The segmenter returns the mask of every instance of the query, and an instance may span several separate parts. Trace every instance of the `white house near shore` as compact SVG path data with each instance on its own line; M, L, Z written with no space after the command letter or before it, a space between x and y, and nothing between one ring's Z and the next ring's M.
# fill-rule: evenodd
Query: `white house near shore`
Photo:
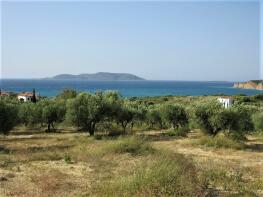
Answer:
M233 103L233 99L231 97L225 96L221 96L223 97L219 97L217 100L221 103L222 103L225 108L227 108L231 107Z
M22 92L24 93L20 93L18 96L18 100L22 102L31 102L33 97L33 93L29 92Z

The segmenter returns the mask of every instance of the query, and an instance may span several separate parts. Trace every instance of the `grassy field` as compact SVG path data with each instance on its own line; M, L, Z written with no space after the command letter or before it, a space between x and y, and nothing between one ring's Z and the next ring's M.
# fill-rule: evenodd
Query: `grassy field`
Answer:
M263 196L263 135L247 136L247 140L242 145L229 141L226 144L223 135L212 142L209 138L196 131L189 133L187 137L182 138L166 135L161 132L153 131L141 132L133 136L111 137L90 137L85 133L79 133L72 131L57 133L42 133L36 130L23 132L17 128L8 137L0 136L0 196Z

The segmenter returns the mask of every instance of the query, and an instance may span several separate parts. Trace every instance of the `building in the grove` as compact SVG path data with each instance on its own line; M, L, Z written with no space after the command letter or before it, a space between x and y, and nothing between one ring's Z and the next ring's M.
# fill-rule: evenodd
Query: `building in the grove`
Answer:
M227 108L231 107L233 103L233 99L231 97L227 96L220 96L222 97L218 97L218 101L223 104L224 107Z
M24 102L32 102L34 97L34 94L31 92L23 92L19 94L18 95L17 97L19 101Z
M10 93L6 92L3 92L0 88L0 97L10 96Z

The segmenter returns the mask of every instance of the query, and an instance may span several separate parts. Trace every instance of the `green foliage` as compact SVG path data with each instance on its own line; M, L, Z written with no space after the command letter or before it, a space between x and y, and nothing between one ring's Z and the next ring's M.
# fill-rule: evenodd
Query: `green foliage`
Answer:
M69 154L66 154L64 157L64 161L68 164L72 164L72 159Z
M4 134L4 135L8 134L11 129L15 126L16 126L18 118L17 111L18 113L18 108L16 104L11 102L7 100L1 100L1 97L0 100L0 133Z
M174 129L175 128L178 128L184 126L188 124L188 117L184 107L183 107L179 105L166 104L162 106L160 110L162 119L163 121L168 123L172 125Z
M263 131L263 112L259 112L259 113L254 114L253 119L254 127L256 131Z
M46 124L49 132L52 126L53 130L55 123L61 123L66 119L65 123L69 123L70 126L77 126L78 129L88 131L92 136L96 129L107 132L112 130L119 131L121 128L124 132L135 130L162 128L170 128L171 125L176 130L169 133L172 135L184 135L182 131L186 126L192 129L196 129L200 128L211 135L215 135L222 130L229 136L236 139L241 139L247 133L253 130L255 126L258 131L261 128L259 115L253 115L259 113L262 108L260 102L262 95L248 97L253 100L257 100L257 104L245 103L238 103L235 99L235 104L230 109L224 109L214 96L204 97L175 97L171 96L163 97L152 97L124 99L119 93L115 91L98 92L94 94L90 93L83 93L77 94L75 90L65 89L54 99L44 99L40 100L36 103L18 103L17 99L11 99L1 98L2 102L8 103L17 107L16 121L27 126L39 124ZM245 96L238 95L233 98L238 99ZM166 101L162 100L166 97Z
M153 125L159 124L160 128L164 127L163 126L161 117L160 113L158 109L152 108L154 109L149 109L146 114L146 119L148 123L149 124L151 129L155 126Z
M168 135L171 136L182 137L186 137L189 132L189 128L187 126L183 126L185 127L181 127L176 129L169 129L167 132Z
M133 121L136 115L136 111L137 113L135 106L135 102L126 100L120 105L115 117L118 124L122 124L121 125L123 129L125 133L127 125Z
M35 103L37 102L36 96L35 89L33 89L33 96L31 100L34 104Z
M214 137L210 136L203 136L199 139L193 142L193 144L199 145L216 148L221 148L238 149L242 149L244 148L244 144L241 143L236 140L230 138L224 135L218 135Z
M239 130L243 132L247 132L252 131L254 127L253 126L252 115L256 113L257 112L257 108L252 106L238 105L236 106L234 106L233 109L237 114L239 129Z
M43 109L42 114L43 122L47 124L48 127L47 131L50 132L51 130L51 125L54 130L54 123L58 122L62 122L63 121L65 116L66 110L64 102L60 102L52 100L45 100L47 101L43 101Z
M68 121L69 122L78 127L89 132L91 134L89 135L94 135L95 129L96 124L101 121L104 117L105 113L105 108L106 110L105 103L103 97L104 96L100 93L97 94L81 93L75 99L69 100L67 107L67 112L66 116Z
M24 124L25 126L29 125L33 125L41 122L42 120L42 110L41 105L35 103L27 102L25 103L20 104L18 114L20 123Z
M218 117L218 114L222 109L223 108L221 104L213 100L212 101L201 103L195 107L195 118L201 128L207 133L212 135L216 135L220 130L221 128L219 124L220 124L220 117Z
M110 149L115 153L128 153L134 156L139 155L144 155L155 152L154 151L154 149L151 144L142 138L138 137L125 137L127 138L122 138L117 141L110 147L108 148Z
M77 94L76 90L69 89L65 89L63 90L58 94L57 98L66 100L69 99L75 98L77 95Z

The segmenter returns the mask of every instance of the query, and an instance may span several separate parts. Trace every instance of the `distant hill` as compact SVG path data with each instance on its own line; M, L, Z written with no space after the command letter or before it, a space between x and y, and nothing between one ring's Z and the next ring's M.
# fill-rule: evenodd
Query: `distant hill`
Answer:
M263 90L263 80L251 80L247 82L242 82L236 83L234 84L234 88L237 88L250 89Z
M111 81L130 80L144 80L144 79L135 75L126 73L115 73L101 72L97 72L99 73L91 74L81 74L77 75L67 74L62 74L54 76L55 77L47 78L47 79L66 80L86 80L105 81Z

